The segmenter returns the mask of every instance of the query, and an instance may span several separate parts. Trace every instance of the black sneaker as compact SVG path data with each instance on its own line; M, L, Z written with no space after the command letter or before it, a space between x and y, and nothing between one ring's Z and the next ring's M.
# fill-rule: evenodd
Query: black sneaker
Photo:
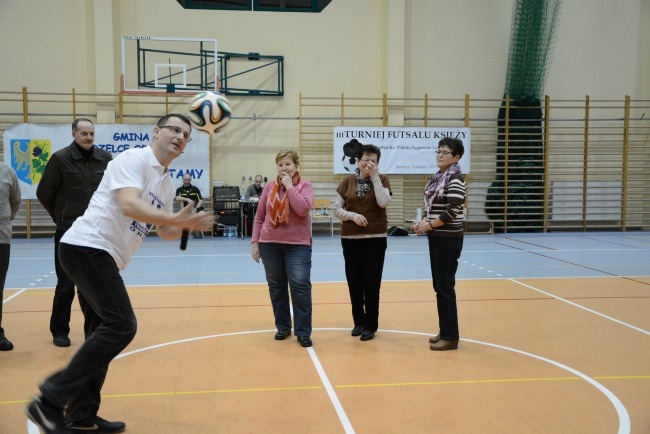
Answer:
M47 434L68 434L69 432L66 428L63 414L63 410L43 401L46 401L41 397L36 397L29 403L25 409L26 416L43 431Z
M301 346L304 347L311 347L312 345L312 341L309 336L297 336L297 339Z
M98 416L94 416L83 421L68 423L67 427L70 432L75 433L87 432L107 434L114 433L120 433L124 431L126 427L125 423L120 421L110 422Z
M0 337L0 351L9 351L13 350L14 347L12 343L5 337Z
M289 329L280 329L275 335L275 340L284 340L291 335L291 330Z
M53 342L55 346L60 347L68 347L72 344L68 336L62 335L60 336L54 336L53 338Z

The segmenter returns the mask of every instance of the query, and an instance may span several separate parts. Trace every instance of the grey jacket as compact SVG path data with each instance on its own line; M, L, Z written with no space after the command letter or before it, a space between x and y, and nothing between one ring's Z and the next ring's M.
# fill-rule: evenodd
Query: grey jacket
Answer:
M21 204L21 193L16 173L10 166L0 162L0 244L10 244L12 232L12 226L11 222L15 217Z

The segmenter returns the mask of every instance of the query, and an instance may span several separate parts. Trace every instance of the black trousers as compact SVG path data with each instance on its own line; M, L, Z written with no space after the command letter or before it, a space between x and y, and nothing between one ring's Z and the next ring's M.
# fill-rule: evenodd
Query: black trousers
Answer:
M463 237L452 237L428 236L428 240L433 287L436 293L440 338L446 340L459 340L459 333L457 307L455 287L455 276L458 266L458 260L460 257L463 245Z
M87 302L87 306L84 311L85 319L89 327L87 338L65 368L46 379L40 386L41 392L46 399L59 406L67 405L66 419L74 423L96 415L100 405L101 391L108 369L109 364L134 338L137 328L137 321L125 286L113 258L106 251L60 243L59 248L59 259L62 267L72 279Z
M351 302L353 322L355 326L363 326L364 330L374 331L378 329L380 289L387 241L387 237L378 237L376 238L365 238L355 239L345 238L341 239L345 264L345 270Z
M6 277L8 271L10 255L10 244L0 244L0 339L4 338L4 330L2 327L2 304L4 288Z
M75 295L75 285L72 279L61 266L58 253L60 241L67 230L56 229L54 240L54 251L55 269L57 277L57 283L53 300L50 322L50 329L52 336L68 336L70 331L71 308ZM82 312L87 308L85 299L82 293L78 293L78 299ZM84 331L87 336L89 325L84 322Z

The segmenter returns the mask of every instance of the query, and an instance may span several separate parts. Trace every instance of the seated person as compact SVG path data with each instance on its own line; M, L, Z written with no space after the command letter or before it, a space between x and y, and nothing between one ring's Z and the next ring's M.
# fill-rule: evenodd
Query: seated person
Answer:
M191 184L191 175L187 174L183 174L183 185L176 190L176 195L175 199L181 202L183 207L189 204L192 204L197 212L204 210L202 197L199 189ZM196 236L201 234L200 231L196 231L191 235Z
M249 186L246 191L246 197L249 198L257 197L258 198L261 196L263 189L262 183L263 179L261 175L256 175L255 180L254 178L254 183L250 185Z
M249 201L254 202L258 201L262 193L263 189L263 184L262 186L263 179L261 175L256 175L254 179L254 183L249 186L246 191L246 197ZM257 205L256 202L252 204L246 204L244 208L245 216L246 234L252 234L252 226Z

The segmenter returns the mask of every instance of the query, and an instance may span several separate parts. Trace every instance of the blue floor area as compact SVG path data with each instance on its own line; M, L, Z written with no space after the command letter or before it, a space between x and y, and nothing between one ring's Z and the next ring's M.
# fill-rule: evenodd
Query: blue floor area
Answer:
M564 232L560 233L530 234L466 235L457 279L560 277L650 276L650 232ZM220 237L189 240L187 250L180 251L178 242L169 242L151 236L141 245L128 268L122 274L127 285L224 284L265 283L263 265L254 262L251 257L250 239ZM5 288L53 288L56 283L53 259L53 239L12 239L10 267ZM428 249L426 237L389 237L383 280L429 280L430 276ZM344 266L339 236L317 235L313 241L312 282L345 281Z

